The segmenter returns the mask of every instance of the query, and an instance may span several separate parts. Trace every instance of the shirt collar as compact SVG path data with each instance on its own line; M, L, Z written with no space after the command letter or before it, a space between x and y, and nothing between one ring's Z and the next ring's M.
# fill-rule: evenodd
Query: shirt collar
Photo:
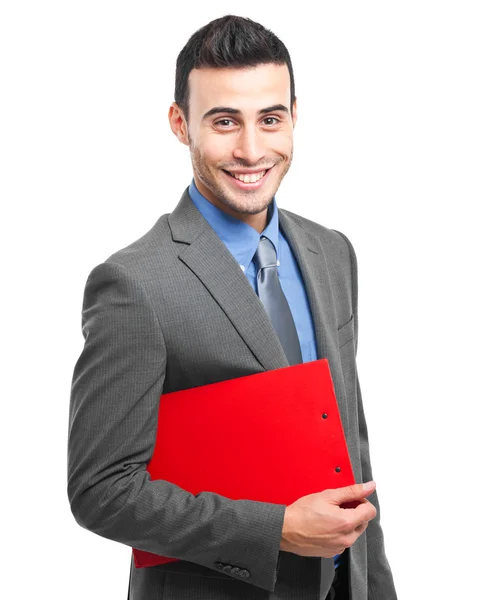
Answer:
M189 188L189 194L194 204L236 260L241 266L243 271L246 272L256 251L261 236L265 236L273 243L279 260L279 217L275 196L268 209L268 224L261 234L248 224L226 213L206 199L197 188L193 178Z

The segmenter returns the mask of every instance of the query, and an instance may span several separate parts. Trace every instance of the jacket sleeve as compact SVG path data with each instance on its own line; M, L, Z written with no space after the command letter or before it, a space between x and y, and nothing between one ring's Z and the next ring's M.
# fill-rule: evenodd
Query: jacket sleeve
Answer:
M72 512L79 525L103 537L146 551L199 564L213 570L219 570L215 563L236 566L245 571L245 576L224 571L226 575L269 591L274 591L278 571L279 549L286 505L244 500L232 500L215 493L204 492L194 495L170 482L150 479L146 467L154 450L159 401L163 388L168 354L162 329L142 284L121 265L105 261L91 271L85 286L82 314L83 349L75 365L71 387L68 436L67 491Z
M377 509L377 515L369 524L365 532L367 544L368 592L368 600L397 600L397 597L392 574L385 552L383 530L382 532L380 508L377 490L370 495L368 499ZM370 455L369 439L358 375L356 377L356 386L359 432L360 451L362 472L362 481L369 481L373 479ZM352 301L354 320L355 344L355 354L358 346L358 279L357 258L352 244L344 234L338 232L343 236L349 248L351 261Z

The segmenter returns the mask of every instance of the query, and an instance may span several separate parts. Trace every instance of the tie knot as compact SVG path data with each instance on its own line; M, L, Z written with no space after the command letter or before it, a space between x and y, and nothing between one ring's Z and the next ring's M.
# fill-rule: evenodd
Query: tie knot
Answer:
M255 255L254 254L253 260L255 263L258 271L266 267L277 267L277 258L275 249L273 243L266 237L262 236L260 239Z

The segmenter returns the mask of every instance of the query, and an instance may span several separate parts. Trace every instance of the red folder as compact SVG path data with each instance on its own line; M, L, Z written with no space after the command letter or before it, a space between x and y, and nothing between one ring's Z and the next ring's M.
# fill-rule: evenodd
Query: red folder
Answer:
M161 395L155 447L147 469L152 480L161 479L171 482L195 495L203 491L216 493L234 500L243 499L289 505L304 495L355 484L354 477L336 399L328 362L326 358ZM180 560L140 550L133 549L135 567L147 567ZM343 508L357 506L356 502L343 504Z

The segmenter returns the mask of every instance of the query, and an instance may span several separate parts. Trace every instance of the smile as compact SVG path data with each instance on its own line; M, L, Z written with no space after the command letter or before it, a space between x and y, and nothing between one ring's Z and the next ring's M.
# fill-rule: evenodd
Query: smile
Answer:
M228 178L232 180L232 183L240 189L256 189L260 187L266 180L270 171L271 171L273 167L258 173L248 174L232 174L227 171L223 170L223 171Z

